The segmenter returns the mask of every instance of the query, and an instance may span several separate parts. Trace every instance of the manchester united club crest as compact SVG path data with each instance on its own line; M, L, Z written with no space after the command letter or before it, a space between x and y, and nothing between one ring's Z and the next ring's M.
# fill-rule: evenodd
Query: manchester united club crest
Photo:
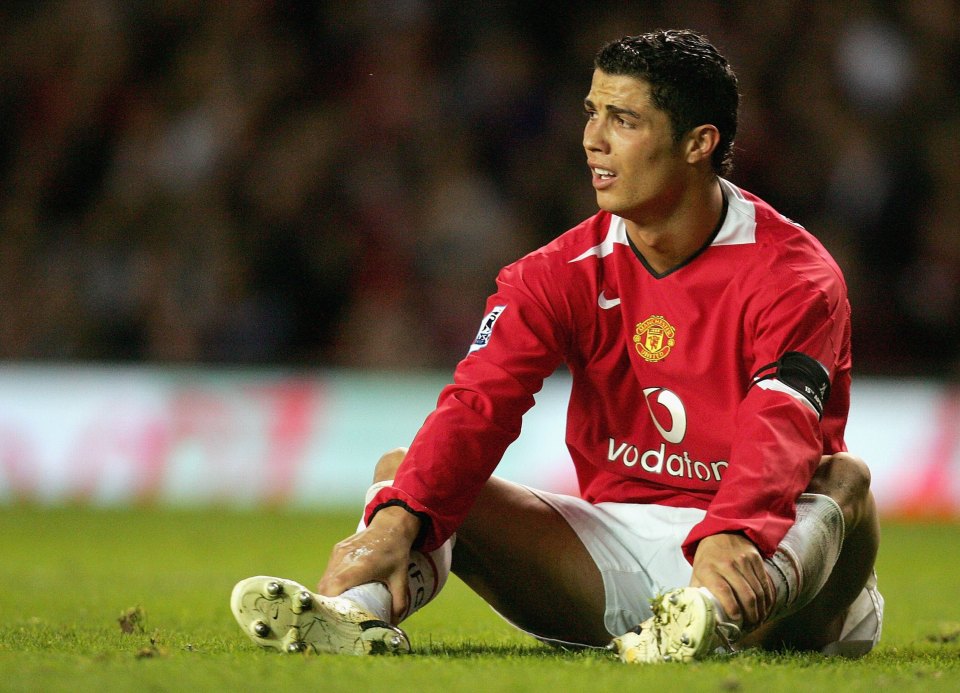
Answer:
M665 358L675 345L675 328L661 316L654 315L636 325L636 332L633 339L637 352L646 362L658 362Z

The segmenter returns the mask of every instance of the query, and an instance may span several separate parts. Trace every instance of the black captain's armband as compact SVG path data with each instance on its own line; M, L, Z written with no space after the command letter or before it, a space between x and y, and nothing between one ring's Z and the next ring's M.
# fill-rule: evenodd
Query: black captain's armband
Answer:
M808 400L821 419L824 407L830 395L830 384L828 372L818 361L801 352L791 351L784 354L779 360L762 367L753 375L751 386L765 380L776 380L798 393Z

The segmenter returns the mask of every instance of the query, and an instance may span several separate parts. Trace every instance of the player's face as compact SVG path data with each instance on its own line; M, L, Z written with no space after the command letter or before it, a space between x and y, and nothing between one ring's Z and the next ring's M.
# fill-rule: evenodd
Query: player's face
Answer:
M668 116L652 104L649 83L629 76L611 75L595 69L590 90L584 101L587 117L583 141L599 207L638 224L654 223L670 212L682 193L686 167L681 143L674 143Z

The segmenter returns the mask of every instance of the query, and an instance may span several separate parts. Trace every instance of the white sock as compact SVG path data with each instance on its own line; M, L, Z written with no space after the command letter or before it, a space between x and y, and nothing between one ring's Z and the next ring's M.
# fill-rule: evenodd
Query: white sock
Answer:
M792 614L809 604L816 596L826 583L839 556L843 542L845 529L842 511L837 503L830 497L818 494L803 494L798 498L796 520L781 542L773 556L765 561L767 571L774 583L777 592L776 603L766 620L779 619Z
M426 554L418 551L411 551L410 560L408 567L408 593L409 607L406 613L402 614L400 620L404 620L421 608L435 597L443 587L449 575L455 538L455 534L435 550ZM379 582L372 582L354 587L344 592L342 596L362 606L382 620L391 623L392 600L390 592L384 584ZM380 489L393 485L391 480L374 483L366 493L364 507L366 507ZM362 518L358 526L358 531L365 528L365 522Z
M384 584L379 582L370 582L348 589L340 596L349 600L362 607L382 621L389 623L391 619L391 610L392 602L390 593Z

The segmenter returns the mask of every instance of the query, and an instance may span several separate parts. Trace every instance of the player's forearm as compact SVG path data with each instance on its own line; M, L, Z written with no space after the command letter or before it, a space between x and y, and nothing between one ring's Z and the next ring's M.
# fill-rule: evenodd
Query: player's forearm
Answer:
M418 516L398 506L389 506L381 509L374 516L371 522L371 527L375 526L380 531L400 544L409 547L413 544L421 529L421 521Z
M739 413L736 438L731 453L729 466L703 521L694 527L683 546L685 554L692 561L699 539L722 532L741 532L757 545L763 555L770 555L793 522L796 498L807 486L821 458L823 445L818 422L814 414L785 394L755 391L744 400Z

